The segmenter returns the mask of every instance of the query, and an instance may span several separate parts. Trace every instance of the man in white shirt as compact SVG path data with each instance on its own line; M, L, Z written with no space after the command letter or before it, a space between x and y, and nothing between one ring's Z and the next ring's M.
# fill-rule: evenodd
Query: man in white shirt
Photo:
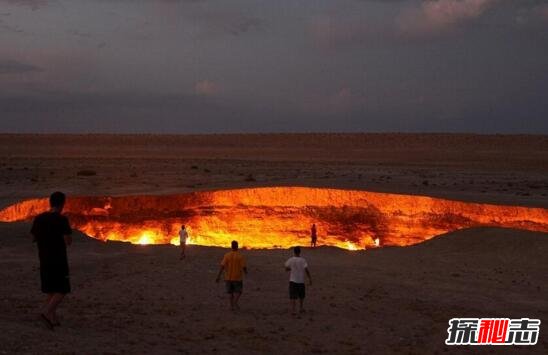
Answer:
M181 228L180 232L179 230L180 244L181 251L180 258L181 260L185 258L185 254L186 244L188 236L188 233L185 227L185 225L182 225Z
M285 263L285 269L290 272L289 289L289 296L293 315L296 315L296 301L298 298L300 307L299 309L300 313L304 313L303 303L305 296L305 273L308 278L310 286L312 283L311 275L308 269L308 265L305 259L300 256L301 250L299 246L293 248L294 256L288 259Z

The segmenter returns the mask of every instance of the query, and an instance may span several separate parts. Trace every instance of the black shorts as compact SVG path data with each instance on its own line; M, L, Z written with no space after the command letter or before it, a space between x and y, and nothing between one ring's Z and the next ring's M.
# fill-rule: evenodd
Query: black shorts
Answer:
M225 281L226 291L229 294L238 293L242 293L243 286L243 282L241 281Z
M305 297L305 285L306 284L302 283L289 282L289 298L292 299L304 299Z
M50 267L48 268L40 268L41 288L42 292L48 294L53 293L57 293L66 294L71 292L71 289L69 275L65 268Z

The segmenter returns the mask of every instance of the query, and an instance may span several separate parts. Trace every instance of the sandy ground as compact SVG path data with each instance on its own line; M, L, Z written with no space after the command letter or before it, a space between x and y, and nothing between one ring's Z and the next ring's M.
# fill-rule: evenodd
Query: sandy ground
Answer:
M0 135L0 186L4 187L0 197L0 207L24 198L47 195L54 189L62 189L70 194L91 195L157 194L245 186L297 185L363 189L372 191L420 194L466 200L548 207L548 136L491 136L427 134L277 134L271 135L152 136L58 136ZM83 169L95 172L94 176L77 176Z
M295 319L288 314L287 276L281 266L290 253L286 250L244 250L250 269L242 301L242 310L235 314L229 311L222 284L213 282L224 249L192 246L182 263L174 246L137 246L120 243L102 243L79 235L69 252L74 291L60 309L63 325L53 333L43 328L36 316L43 298L39 291L37 252L28 237L29 223L0 224L0 330L0 353L274 353L434 353L467 351L444 346L448 319L455 317L529 317L542 319L540 341L536 347L472 349L482 352L548 353L548 284L547 234L487 228L455 232L413 247L353 252L328 248L304 251L314 277L314 285L308 289L307 314ZM548 136L398 135L265 135L156 137L152 136L0 136L0 207L28 197L46 196L57 188L73 195L156 194L242 186L307 185L419 194L477 201L548 207ZM78 174L84 170L95 172L90 177Z

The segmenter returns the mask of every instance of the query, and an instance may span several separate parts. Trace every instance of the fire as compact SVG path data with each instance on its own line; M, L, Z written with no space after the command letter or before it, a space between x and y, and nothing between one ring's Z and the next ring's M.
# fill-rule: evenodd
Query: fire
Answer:
M69 218L73 226L89 236L102 240L126 241L136 244L168 244L179 245L178 234L181 224L185 224L189 232L188 244L226 247L233 240L238 240L243 248L285 248L296 245L310 245L310 226L316 223L318 234L318 244L353 250L360 250L384 246L406 246L416 244L447 232L464 228L482 226L494 226L548 232L548 209L461 202L422 196L376 193L364 191L297 187L272 187L198 192L185 194L158 196L80 197L69 198L64 212ZM10 222L28 220L48 209L48 199L34 199L21 202L0 210L0 222Z
M359 247L355 244L349 241L347 241L346 244L346 249L353 251L355 251L359 249Z
M153 233L149 232L143 232L141 236L136 243L137 244L144 245L155 244L155 239L156 241L157 237L155 237Z

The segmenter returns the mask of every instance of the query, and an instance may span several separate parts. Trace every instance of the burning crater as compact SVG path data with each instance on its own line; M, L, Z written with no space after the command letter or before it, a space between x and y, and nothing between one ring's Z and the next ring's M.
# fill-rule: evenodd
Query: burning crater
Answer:
M235 238L242 246L250 248L284 248L296 245L308 245L310 240L310 226L315 223L318 229L318 243L352 250L380 246L406 246L422 242L447 232L468 227L487 226L505 227L548 232L548 209L460 202L429 197L320 188L288 187L272 187L199 192L175 195L155 196L85 197L69 197L64 211L75 228L96 239L125 241L142 244L177 244L180 224L188 225L191 244L226 247ZM32 199L10 206L0 211L0 221L7 222L27 220L48 209L48 199Z

